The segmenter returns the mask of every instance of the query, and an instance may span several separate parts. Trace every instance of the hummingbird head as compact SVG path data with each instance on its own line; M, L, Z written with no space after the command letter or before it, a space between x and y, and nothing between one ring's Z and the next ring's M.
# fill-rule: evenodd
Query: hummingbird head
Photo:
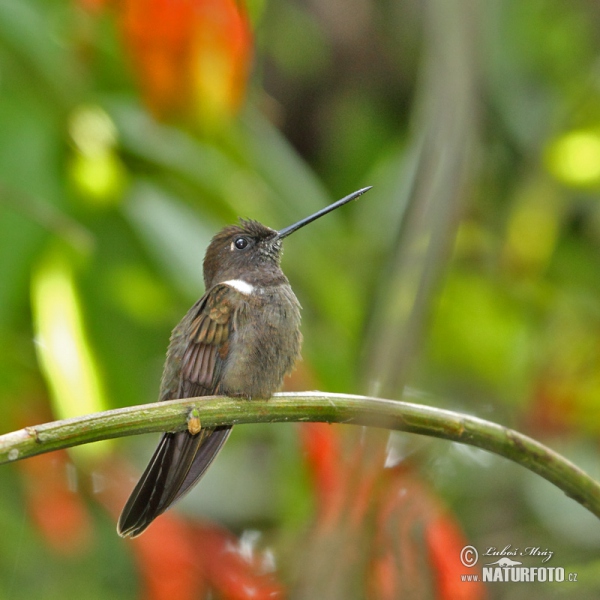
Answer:
M212 239L204 258L204 279L207 290L217 283L229 280L241 279L251 284L273 284L287 281L280 267L283 239L292 233L337 208L357 198L372 188L368 187L359 190L307 217L279 231L274 230L256 221L240 219L240 224L226 227Z
M206 252L204 260L204 277L206 290L217 283L231 279L243 279L255 284L259 278L282 274L279 265L281 256L282 244L278 236L278 232L256 221L240 219L240 224L228 226L221 230L212 240Z

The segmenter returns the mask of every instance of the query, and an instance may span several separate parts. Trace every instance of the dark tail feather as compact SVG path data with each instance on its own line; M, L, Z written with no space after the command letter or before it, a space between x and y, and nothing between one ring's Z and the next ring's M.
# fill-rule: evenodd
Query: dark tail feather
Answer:
M155 518L164 512L173 503L184 495L202 476L215 458L231 432L231 427L220 427L213 430L203 430L196 435L191 435L188 431L164 434L151 460L124 507L117 526L117 531L121 537L135 537L143 532Z

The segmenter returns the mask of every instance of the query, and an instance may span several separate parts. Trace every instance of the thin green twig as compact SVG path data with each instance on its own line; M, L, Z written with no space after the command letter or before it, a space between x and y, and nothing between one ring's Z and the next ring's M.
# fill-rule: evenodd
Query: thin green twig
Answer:
M316 392L276 394L272 399L250 401L220 397L208 397L160 402L114 410L29 427L0 436L0 465L39 454L106 439L151 432L185 430L188 416L193 407L197 409L203 426L208 427L223 425L293 421L341 423L379 427L435 437L475 446L505 457L523 466L551 482L580 504L600 518L600 484L564 457L535 440L516 431L476 417L419 404L361 396Z

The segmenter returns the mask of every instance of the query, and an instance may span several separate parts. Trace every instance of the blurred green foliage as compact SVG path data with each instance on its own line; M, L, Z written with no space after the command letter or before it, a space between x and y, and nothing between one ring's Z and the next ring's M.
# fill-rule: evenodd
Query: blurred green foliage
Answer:
M254 8L257 48L249 98L238 119L216 137L202 137L190 127L154 121L142 104L111 12L91 13L80 3L55 0L1 0L0 5L0 414L5 432L50 416L41 412L52 389L52 367L44 366L44 339L54 318L39 316L44 296L35 297L36 281L52 275L47 264L54 259L78 305L85 362L101 383L96 405L82 397L80 407L53 406L54 416L154 401L170 330L202 291L201 259L212 234L241 215L280 228L363 185L376 186L367 196L287 240L283 266L303 306L304 360L293 386L361 393L369 380L364 364L377 339L366 342L379 291L386 289L406 205L416 202L407 189L415 140L424 128L423 70L433 39L422 34L440 2L357 2L354 11L334 3L267 2ZM432 394L428 401L463 410L530 432L597 474L600 421L600 58L599 8L590 0L487 0L471 3L470 25L476 32L477 144L469 179L462 192L460 216L447 253L439 259L432 294L420 299L424 309L420 332L411 346L406 382ZM597 597L600 581L597 570L600 526L580 507L506 462L435 442L422 455L422 473L451 505L475 546L539 546L555 550L554 565L581 571L577 597ZM21 498L26 492L16 464L0 471L0 600L37 597L128 598L135 594L134 571L108 517L87 497L94 522L94 542L78 557L56 555L45 543ZM310 515L311 497L292 426L240 428L200 487L181 504L185 511L212 516L240 530L249 526L294 531ZM111 449L143 463L155 439L118 442ZM521 598L524 586L507 584L492 597ZM83 473L93 471L93 461L73 452Z

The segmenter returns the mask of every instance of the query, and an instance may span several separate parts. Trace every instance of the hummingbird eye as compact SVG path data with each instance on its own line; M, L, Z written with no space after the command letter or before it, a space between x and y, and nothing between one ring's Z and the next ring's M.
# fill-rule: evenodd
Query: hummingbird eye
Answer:
M239 237L235 239L234 244L237 249L241 250L245 249L248 245L248 240L243 237Z

